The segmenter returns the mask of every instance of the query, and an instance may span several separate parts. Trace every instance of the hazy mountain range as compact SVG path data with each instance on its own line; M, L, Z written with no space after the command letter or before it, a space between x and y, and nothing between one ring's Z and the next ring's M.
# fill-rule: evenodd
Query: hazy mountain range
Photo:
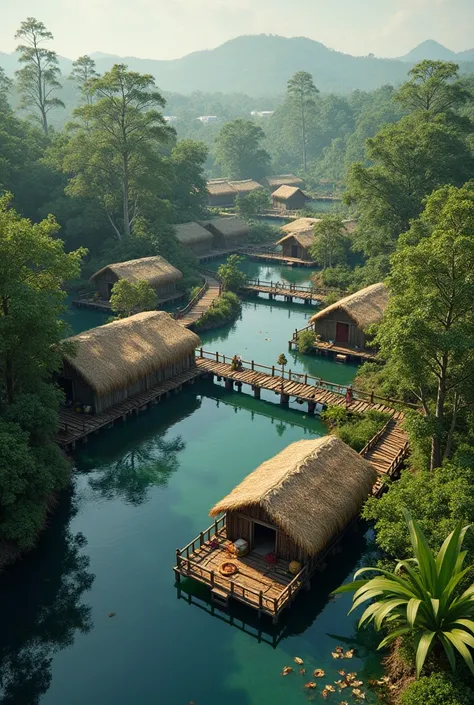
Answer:
M268 95L282 93L290 76L300 69L311 73L318 88L324 92L347 93L355 89L372 90L386 83L399 84L405 79L410 66L423 58L461 61L461 71L474 72L474 49L456 54L435 41L429 40L416 47L405 56L397 59L377 58L373 56L357 57L329 49L319 42L306 38L287 38L271 35L250 35L235 38L214 49L195 52L179 59L171 60L145 59L106 54L99 52L92 54L101 73L111 68L114 63L126 63L130 69L144 73L151 73L162 90L185 94L195 91L232 93L241 92L250 95ZM18 67L16 54L0 53L0 64L11 77ZM60 56L61 71L67 76L70 72L72 60Z

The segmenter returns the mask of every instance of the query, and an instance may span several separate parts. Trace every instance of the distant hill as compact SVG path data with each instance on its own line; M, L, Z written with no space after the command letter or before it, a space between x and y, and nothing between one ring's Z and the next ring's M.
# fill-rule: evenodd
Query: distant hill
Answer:
M426 40L417 46L404 56L400 57L400 61L416 63L424 59L460 62L469 61L474 61L474 49L464 51L457 53L447 48L435 40Z
M384 84L398 84L405 80L410 63L414 63L418 58L401 60L370 57L356 57L329 49L321 43L305 38L287 38L270 35L252 35L237 37L212 50L195 52L179 59L167 61L132 57L120 57L99 52L93 53L99 73L111 68L114 63L121 62L127 64L130 69L145 73L151 73L162 90L177 93L188 94L194 91L232 93L239 92L254 96L279 94L284 91L289 78L298 70L305 70L311 73L318 88L324 92L347 93L355 89L372 90ZM16 56L12 54L0 54L0 63L11 76L16 67ZM67 74L70 70L71 60L60 57L61 70ZM473 70L474 66L466 65L466 70Z

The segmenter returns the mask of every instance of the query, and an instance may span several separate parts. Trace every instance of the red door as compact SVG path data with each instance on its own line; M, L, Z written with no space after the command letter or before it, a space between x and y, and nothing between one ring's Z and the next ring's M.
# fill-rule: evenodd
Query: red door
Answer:
M347 343L349 340L349 324L338 322L336 322L336 335L335 342L342 343Z

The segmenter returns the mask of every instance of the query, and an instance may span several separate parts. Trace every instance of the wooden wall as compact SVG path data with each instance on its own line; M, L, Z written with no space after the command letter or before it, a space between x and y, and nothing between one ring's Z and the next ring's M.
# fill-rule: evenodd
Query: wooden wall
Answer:
M209 205L213 207L224 206L230 206L234 205L235 200L237 193L233 192L234 193L213 194L209 194Z
M107 269L104 273L94 279L95 284L102 300L110 300L110 285L114 285L119 279L114 273ZM166 298L176 293L176 282L165 281L153 287L156 292L158 298Z
M336 333L336 326L337 322L349 324L349 334L348 345L361 348L365 348L367 345L368 337L366 333L356 325L353 319L343 310L333 310L326 315L315 322L314 327L316 335L320 335L323 341L335 341Z
M113 406L123 402L127 399L135 395L146 391L157 385L161 382L185 371L196 365L194 350L191 354L177 361L170 367L158 370L151 374L145 376L133 384L123 388L116 389L106 395L102 396L97 395L94 389L65 361L62 377L72 381L73 385L73 396L74 402L79 402L83 404L92 406L94 413L100 413Z
M308 198L302 193L297 192L289 198L282 200L277 197L273 196L273 208L280 210L298 210L304 207Z
M253 549L254 527L254 522L261 522L273 528L276 532L276 551L277 557L287 561L297 560L303 564L309 559L309 555L302 549L289 537L282 531L278 528L262 508L257 506L252 506L241 509L239 512L226 512L226 520L227 536L232 542L241 539L248 540L250 549Z
M298 241L293 237L291 237L282 244L282 250L283 256L288 257L296 257L305 261L312 261L312 257L307 249L302 247ZM294 252L293 247L297 247ZM292 253L295 252L295 254Z

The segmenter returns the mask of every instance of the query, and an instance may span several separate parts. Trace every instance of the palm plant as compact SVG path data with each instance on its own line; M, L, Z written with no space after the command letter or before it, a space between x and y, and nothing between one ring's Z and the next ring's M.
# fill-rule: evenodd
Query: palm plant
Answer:
M340 587L335 593L340 593L355 590L351 612L367 600L375 600L365 610L359 622L360 627L373 621L377 632L385 625L390 627L390 632L380 643L378 649L382 648L399 637L410 634L414 637L416 648L416 673L418 677L431 650L436 647L442 647L454 672L456 667L456 651L462 658L474 675L474 663L470 649L474 647L474 584L460 594L459 585L473 566L463 567L466 551L461 551L462 542L469 525L463 528L459 524L446 539L435 557L422 531L408 511L403 510L408 527L415 558L399 561L393 573L376 568L363 568L355 573L354 582ZM371 579L357 580L358 576L368 571L374 571L380 574Z

